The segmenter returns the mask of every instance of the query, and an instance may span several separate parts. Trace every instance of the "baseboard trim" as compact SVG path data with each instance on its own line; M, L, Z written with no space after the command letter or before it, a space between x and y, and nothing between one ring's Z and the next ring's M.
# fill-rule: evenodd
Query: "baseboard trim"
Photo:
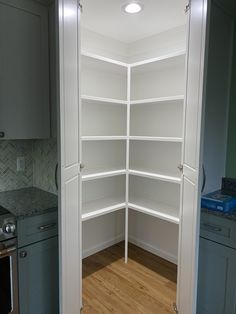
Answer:
M129 242L149 252L162 258L175 264L177 264L177 257L169 253L151 245L141 240L131 236L129 236ZM122 241L124 241L124 235L122 234L108 241L100 243L99 245L83 250L82 255L83 259L99 252L118 243Z
M124 241L124 234L122 234L115 237L108 241L100 243L99 245L89 248L85 250L83 250L82 255L82 257L83 259L94 254L98 253L98 252L103 250L118 243L122 241Z
M169 253L151 245L141 240L131 236L129 236L129 242L147 251L164 259L177 265L177 257Z

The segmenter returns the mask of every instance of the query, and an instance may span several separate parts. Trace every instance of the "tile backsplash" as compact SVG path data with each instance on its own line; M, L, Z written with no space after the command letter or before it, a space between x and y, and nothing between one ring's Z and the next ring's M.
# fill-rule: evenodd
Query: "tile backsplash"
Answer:
M57 143L55 139L49 139L47 140L32 140L0 141L0 192L10 190L34 186L52 193L57 194L55 183L55 168L57 161ZM17 171L17 157L25 157L25 171Z
M47 191L52 193L57 194L56 186L55 181L55 168L58 160L57 153L57 143L55 139L51 139L47 140L38 140L33 142L33 186Z
M21 188L30 187L33 185L33 164L32 153L33 141L8 141L2 140L4 141L0 141L0 191L12 190ZM17 172L17 157L25 157L25 171L21 171Z

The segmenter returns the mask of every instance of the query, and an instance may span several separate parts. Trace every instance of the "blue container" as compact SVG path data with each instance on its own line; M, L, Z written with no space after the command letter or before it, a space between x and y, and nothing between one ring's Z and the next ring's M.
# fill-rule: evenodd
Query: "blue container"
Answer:
M206 195L202 196L201 203L201 207L204 208L217 211L228 213L230 213L236 210L236 197L231 196L224 194L223 194L221 190L220 190L213 192Z

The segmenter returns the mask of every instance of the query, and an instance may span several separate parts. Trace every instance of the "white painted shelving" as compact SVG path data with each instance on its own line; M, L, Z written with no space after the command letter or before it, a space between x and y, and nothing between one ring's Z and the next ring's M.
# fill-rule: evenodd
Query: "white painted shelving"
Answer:
M81 137L82 141L107 141L122 140L126 140L127 138L127 136L83 136Z
M115 176L119 175L126 174L126 169L120 169L118 170L111 170L105 171L95 172L88 174L86 174L82 175L82 181L86 181L98 179L103 178Z
M159 174L148 172L143 171L135 170L130 169L128 172L129 172L129 174L133 175L147 178L154 179L162 181L174 183L181 184L181 178L179 177L174 177L166 175Z
M143 141L148 141L165 142L175 142L179 143L183 142L183 140L182 138L174 137L163 137L147 136L130 136L129 138L130 140Z
M180 51L160 57L129 64L82 51L82 95L81 99L82 113L82 160L85 166L82 172L82 188L85 198L82 202L82 222L125 208L125 243L125 256L127 261L128 251L128 208L164 221L179 225L180 191L182 179L178 167L181 162L183 137L185 51Z
M153 202L148 201L150 200L136 200L135 199L136 203L129 202L129 208L143 213L175 224L179 224L179 216L177 215L178 211L178 209L177 208L173 208L164 204Z
M121 209L125 208L126 204L125 202L120 199L111 198L108 198L104 199L96 200L89 202L83 204L82 215L82 221L84 221L98 217Z

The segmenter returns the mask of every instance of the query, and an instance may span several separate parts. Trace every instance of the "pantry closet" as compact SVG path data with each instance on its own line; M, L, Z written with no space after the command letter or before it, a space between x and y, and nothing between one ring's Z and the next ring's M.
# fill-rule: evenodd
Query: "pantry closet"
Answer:
M196 313L196 295L200 194L202 111L204 100L204 74L206 45L208 0L192 0L186 7L186 1L149 0L141 3L142 11L134 15L130 15L124 12L124 3L120 1L100 0L59 0L59 44L60 78L60 199L61 215L60 219L61 235L61 305L62 313L73 313L82 307L82 278L81 274L82 258L91 255L125 239L124 262L129 263L128 243L131 242L178 265L177 305L180 314Z
M178 231L181 217L180 206L181 178L181 170L183 143L185 92L186 36L187 28L184 1L178 1L175 7L177 16L174 27L170 17L166 16L171 25L165 25L164 31L141 38L136 34L136 40L122 41L125 36L121 33L120 41L101 33L101 8L107 6L107 11L104 15L104 19L115 10L114 19L116 26L123 23L130 23L131 28L136 26L139 20L145 26L142 15L146 18L145 10L149 11L156 8L154 2L144 6L138 17L131 16L123 11L119 2L114 5L108 4L108 1L101 1L98 6L92 0L85 0L83 4L81 28L81 128L82 165L82 228L83 256L87 256L124 239L125 243L124 261L128 262L128 245L129 241L173 262L177 263L178 249ZM147 32L151 29L147 26ZM134 29L130 33L136 33Z

